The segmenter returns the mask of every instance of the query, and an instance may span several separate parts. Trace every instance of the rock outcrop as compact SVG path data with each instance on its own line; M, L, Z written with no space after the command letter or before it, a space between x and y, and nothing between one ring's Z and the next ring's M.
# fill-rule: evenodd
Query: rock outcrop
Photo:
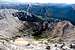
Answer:
M0 12L0 36L9 37L11 37L17 35L16 33L20 30L19 29L22 25L21 21L16 17L15 17L11 14L14 13L18 11L19 10L7 9L1 9Z
M61 21L63 22L58 22L54 27L52 34L55 36L59 37L63 37L61 38L65 41L64 42L72 43L70 42L75 43L75 38L74 40L75 36L75 26L73 25L68 21Z

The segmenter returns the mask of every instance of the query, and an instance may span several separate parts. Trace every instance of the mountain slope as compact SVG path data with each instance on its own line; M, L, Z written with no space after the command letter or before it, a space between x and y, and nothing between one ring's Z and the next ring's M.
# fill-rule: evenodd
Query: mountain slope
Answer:
M18 32L20 27L21 27L22 23L21 22L18 18L16 18L11 14L13 13L18 11L19 10L7 9L9 10L5 9L1 9L3 10L0 10L0 35L2 35L6 37L11 37L17 34L15 33Z
M29 20L31 21L27 20L21 20L18 18L22 17L28 17L28 18L32 16L28 15L25 15L24 14L22 11L21 14L23 14L20 16L13 16L14 13L16 15L19 11L18 10L10 9L1 9L0 12L0 49L3 50L48 50L46 48L47 46L51 46L52 48L51 49L55 48L54 47L53 45L55 45L55 43L59 43L63 42L61 43L65 42L67 44L68 42L68 45L72 43L75 43L75 26L70 23L71 22L64 20L64 21L57 19L53 19L55 18L47 19L50 21L45 20L42 22L35 22L34 19L35 17L35 19L39 17L35 16L34 15L33 21ZM36 34L37 37L37 35L41 35L42 37L46 37L41 39L40 38L39 36L39 38L40 40L36 40L33 38ZM37 20L37 21L41 19L40 18L38 19ZM27 35L25 34L28 33ZM34 34L33 36L31 35ZM60 49L59 46L58 48ZM18 15L20 15L19 13ZM24 15L24 16L21 16L23 15Z

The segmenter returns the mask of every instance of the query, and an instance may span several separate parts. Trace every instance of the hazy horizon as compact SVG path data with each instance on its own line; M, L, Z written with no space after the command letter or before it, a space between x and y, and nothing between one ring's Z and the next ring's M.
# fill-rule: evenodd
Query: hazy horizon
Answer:
M71 4L75 4L75 0L0 0L0 2L7 2L14 3L12 2L19 3L62 3Z

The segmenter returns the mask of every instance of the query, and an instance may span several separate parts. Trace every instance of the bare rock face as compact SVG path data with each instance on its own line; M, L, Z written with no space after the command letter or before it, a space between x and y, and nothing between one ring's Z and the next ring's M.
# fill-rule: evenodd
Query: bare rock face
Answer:
M68 42L71 43L69 42L75 43L75 38L74 40L75 36L75 29L74 25L73 25L68 21L61 21L63 22L59 22L54 26L53 33L54 36L61 37L63 38L64 42Z
M17 34L15 33L19 31L18 30L22 25L21 21L19 20L18 19L18 18L13 16L12 13L17 12L19 10L7 9L4 9L0 10L0 35L7 37L11 37Z

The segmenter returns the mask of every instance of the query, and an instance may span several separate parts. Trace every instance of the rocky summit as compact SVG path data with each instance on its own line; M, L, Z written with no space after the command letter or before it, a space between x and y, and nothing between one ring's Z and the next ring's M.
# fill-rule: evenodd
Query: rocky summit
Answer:
M44 20L41 19L35 15L31 14L32 15L27 15L25 11L25 13L23 12L18 11L20 10L10 9L0 9L0 50L74 50L75 48L75 43L74 45L75 41L75 26L71 24L71 22L64 20L64 21L56 19L52 19ZM20 20L23 19L25 20ZM33 20L36 19L35 21ZM27 20L28 19L30 20Z

